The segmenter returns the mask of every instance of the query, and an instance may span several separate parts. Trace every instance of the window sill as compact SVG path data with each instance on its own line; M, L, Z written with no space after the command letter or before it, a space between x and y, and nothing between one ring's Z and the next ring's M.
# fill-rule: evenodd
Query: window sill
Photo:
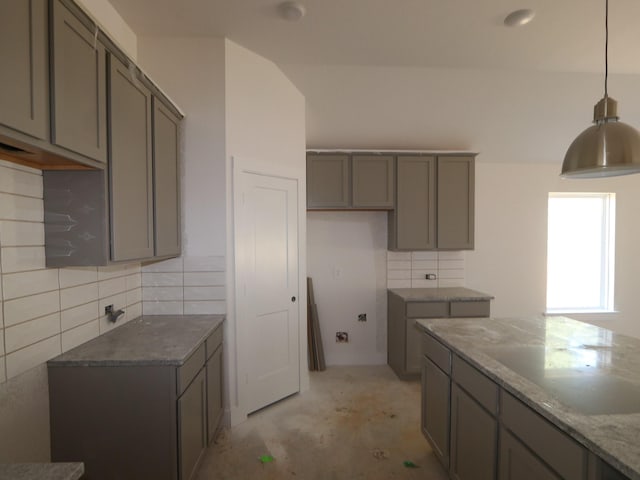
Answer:
M543 316L555 316L578 315L605 315L605 316L618 314L620 312L616 310L582 310L578 311L572 310L565 310L559 311L549 311L543 312Z

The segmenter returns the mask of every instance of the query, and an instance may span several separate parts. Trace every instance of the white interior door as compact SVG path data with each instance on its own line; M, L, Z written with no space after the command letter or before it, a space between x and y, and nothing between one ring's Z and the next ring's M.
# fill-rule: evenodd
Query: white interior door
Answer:
M247 382L242 390L247 414L299 391L300 383L298 264L298 213L297 180L240 171L236 186L240 189L236 197L235 215L236 251L236 316L238 337L238 352L241 368L239 381Z

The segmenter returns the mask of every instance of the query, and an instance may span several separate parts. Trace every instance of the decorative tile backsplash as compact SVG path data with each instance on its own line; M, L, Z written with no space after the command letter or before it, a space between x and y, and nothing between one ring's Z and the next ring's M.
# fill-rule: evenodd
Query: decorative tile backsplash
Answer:
M225 256L187 256L164 261L146 264L142 268L143 300L143 311L145 315L170 314L221 314L226 312L226 291Z
M142 276L140 263L104 267L45 268L44 233L44 211L42 197L42 176L40 171L0 160L0 383L42 363L55 356L141 315L142 311ZM116 324L110 323L104 313L104 307L110 304L126 311Z
M465 259L463 251L435 251L403 252L387 251L387 288L428 288L465 286ZM434 275L435 279L426 279L427 275Z

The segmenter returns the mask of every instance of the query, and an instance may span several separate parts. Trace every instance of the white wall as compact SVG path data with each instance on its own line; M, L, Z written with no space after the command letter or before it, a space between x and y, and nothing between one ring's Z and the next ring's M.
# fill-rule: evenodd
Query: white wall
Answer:
M227 362L230 378L231 421L235 424L246 418L247 411L242 399L242 385L239 380L238 359L243 353L235 350L236 339L234 276L234 262L232 248L236 241L233 237L232 172L232 157L251 161L254 166L265 172L297 179L299 204L298 214L299 263L299 299L306 298L306 216L305 105L304 98L275 64L228 40L225 42L226 108L227 215L227 239L229 248L227 281L228 285L227 340L229 345ZM297 302L300 307L300 333L301 387L306 390L308 383L306 348L306 313L305 302Z
M137 46L137 36L124 20L108 1L102 0L77 0L78 4L83 8L103 30L108 33L111 38L131 59L135 61L138 55Z
M386 304L387 212L307 212L307 242L308 274L313 280L315 300L317 305L326 362L328 365L351 364L386 364ZM337 331L349 332L349 343L336 343L335 336ZM361 313L367 313L367 323L359 322L356 317Z
M492 315L503 317L540 314L546 309L546 268L547 202L549 192L567 191L584 192L616 192L616 241L615 308L618 314L570 316L592 322L620 332L640 337L640 324L637 314L640 310L640 297L637 293L637 276L640 271L640 258L637 247L640 242L640 223L638 219L638 206L640 202L640 175L593 180L563 180L558 177L560 165L537 164L514 165L490 163L479 163L476 168L476 239L475 250L466 254L467 285L492 294L496 297L492 305Z

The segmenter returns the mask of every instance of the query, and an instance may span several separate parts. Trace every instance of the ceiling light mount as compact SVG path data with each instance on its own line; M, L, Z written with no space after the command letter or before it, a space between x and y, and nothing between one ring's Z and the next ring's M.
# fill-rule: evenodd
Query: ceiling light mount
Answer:
M535 16L534 10L530 9L521 9L512 12L504 18L504 25L511 27L518 27L523 26L531 22Z
M617 102L608 95L608 0L605 0L605 62L604 97L594 106L594 124L582 132L572 143L566 153L562 167L561 178L590 178L616 176L636 173L640 173L640 133L634 128L624 123L619 121L617 114Z
M305 7L301 4L295 1L286 1L278 4L278 10L282 18L289 21L297 21L301 19L306 13Z

